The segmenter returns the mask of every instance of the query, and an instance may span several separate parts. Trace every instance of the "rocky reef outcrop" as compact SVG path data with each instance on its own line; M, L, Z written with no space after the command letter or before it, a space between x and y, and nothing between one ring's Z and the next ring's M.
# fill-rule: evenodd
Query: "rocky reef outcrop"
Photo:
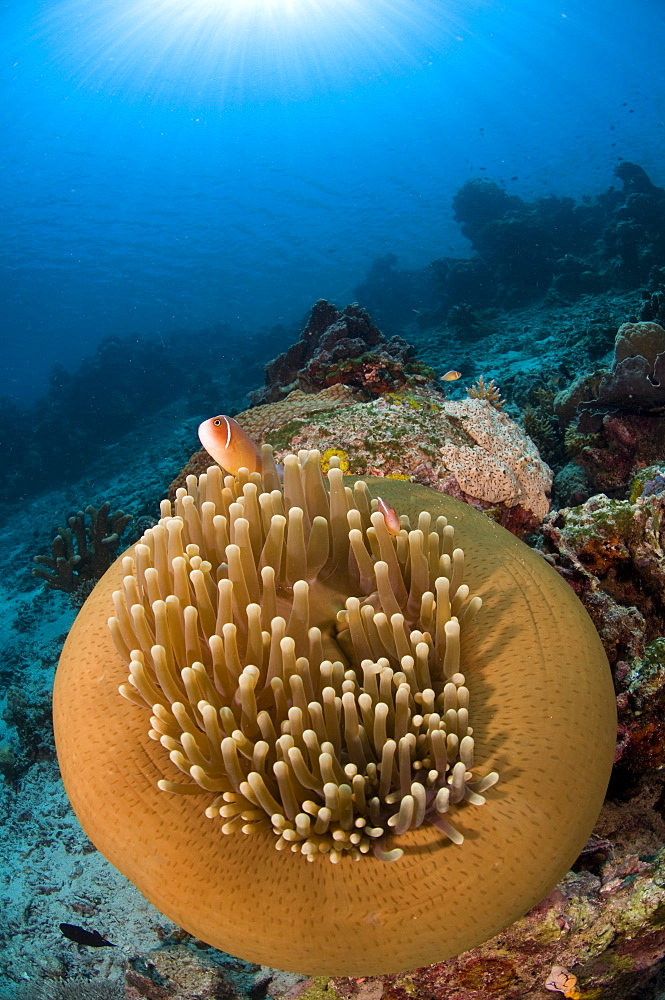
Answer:
M432 370L414 361L415 352L412 346L398 336L386 339L365 310L354 303L340 310L326 300L319 300L314 306L299 340L265 367L266 378L264 387L249 394L253 406L279 401L294 390L313 394L337 383L356 388L371 396L398 389L414 381L424 384L436 376Z

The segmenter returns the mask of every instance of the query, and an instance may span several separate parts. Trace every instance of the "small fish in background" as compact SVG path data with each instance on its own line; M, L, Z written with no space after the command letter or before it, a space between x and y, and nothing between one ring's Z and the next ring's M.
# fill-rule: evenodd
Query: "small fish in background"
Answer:
M558 966L554 966L552 969L545 985L546 990L561 992L567 1000L580 1000L581 996L580 991L576 988L577 978L564 967Z
M261 472L261 453L256 444L233 418L223 415L218 415L200 423L198 430L198 435L202 445L215 462L232 475L236 475L241 467L245 467L251 472Z
M77 925L66 923L60 923L59 928L64 936L78 944L93 947L102 947L104 946L115 947L117 946L105 939L96 931L89 931Z
M451 370L440 376L440 380L448 382L458 380L461 376L462 373L456 370Z

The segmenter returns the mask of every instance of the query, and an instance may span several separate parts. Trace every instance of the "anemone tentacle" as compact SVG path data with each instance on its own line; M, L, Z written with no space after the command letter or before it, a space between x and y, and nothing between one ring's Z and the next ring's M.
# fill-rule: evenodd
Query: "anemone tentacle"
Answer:
M482 805L485 791L499 780L495 771L474 782L474 741L469 720L470 694L460 660L460 635L483 603L464 583L464 555L446 518L421 512L415 529L382 501L371 500L364 482L345 487L341 469L333 464L324 483L318 451L287 456L280 490L269 448L263 450L264 472L225 477L217 465L176 492L175 504L163 500L160 520L123 560L124 586L112 595L116 614L108 621L116 648L129 667L129 678L119 691L128 701L152 709L150 737L161 744L185 781L162 777L157 784L164 792L202 796L207 817L221 820L222 834L274 831L276 849L300 852L307 860L373 857L396 861L404 851L385 842L429 822L457 845L465 838L452 821L464 803Z

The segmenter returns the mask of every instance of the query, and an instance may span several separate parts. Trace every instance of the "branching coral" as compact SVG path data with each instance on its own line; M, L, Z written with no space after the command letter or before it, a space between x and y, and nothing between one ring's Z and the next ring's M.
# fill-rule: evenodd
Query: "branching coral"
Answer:
M51 545L52 556L39 555L34 557L35 566L33 575L44 579L47 587L72 594L87 581L98 580L115 560L122 535L131 521L133 516L118 510L112 513L110 503L106 501L99 509L91 505L68 518L68 527L60 527Z
M501 395L501 390L492 378L487 383L482 375L467 389L468 396L472 398L485 399L498 409L502 408L505 402Z

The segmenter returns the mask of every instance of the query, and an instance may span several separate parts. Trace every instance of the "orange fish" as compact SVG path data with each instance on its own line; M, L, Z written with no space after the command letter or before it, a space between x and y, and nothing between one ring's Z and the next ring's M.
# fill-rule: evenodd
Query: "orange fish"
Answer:
M199 425L198 434L202 445L215 462L232 475L237 475L240 468L246 468L251 472L260 472L262 467L260 450L234 418L223 415L218 415L204 421Z
M455 370L451 370L440 376L441 380L446 381L455 381L461 377L461 372Z

